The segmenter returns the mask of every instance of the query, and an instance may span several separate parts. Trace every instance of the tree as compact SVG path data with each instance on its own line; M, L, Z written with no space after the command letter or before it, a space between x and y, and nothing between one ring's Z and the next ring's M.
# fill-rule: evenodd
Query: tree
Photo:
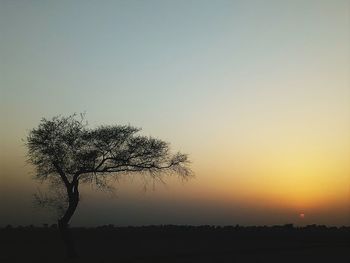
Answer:
M64 208L63 214L58 220L58 227L66 247L67 255L71 257L77 256L75 251L68 227L70 220L75 212L79 202L79 183L94 183L101 187L108 185L109 178L118 175L133 173L141 173L146 174L158 180L162 174L177 174L183 178L187 178L192 174L188 166L189 162L187 155L181 153L171 154L169 144L159 139L138 135L140 129L127 125L101 126L94 129L89 128L82 114L80 120L75 114L67 117L57 116L49 120L43 118L37 128L31 130L27 137L27 143L29 162L36 166L36 178L43 180L48 180L56 186L60 184L65 190L67 204Z

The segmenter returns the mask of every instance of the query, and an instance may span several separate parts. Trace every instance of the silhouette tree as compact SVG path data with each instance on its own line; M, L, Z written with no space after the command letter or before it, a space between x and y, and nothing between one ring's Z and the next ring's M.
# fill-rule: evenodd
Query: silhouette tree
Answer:
M100 187L108 186L109 178L118 175L132 173L144 173L158 180L162 174L177 174L183 178L187 178L192 174L188 166L189 161L187 155L179 153L171 154L169 144L159 139L138 135L140 129L127 125L102 126L90 130L82 114L80 120L75 114L67 117L57 116L49 120L43 118L38 127L30 131L27 137L28 159L36 168L36 178L43 180L48 180L58 187L58 182L65 188L67 205L64 209L63 215L58 220L58 226L65 245L68 258L77 256L68 227L70 221L79 203L79 183L93 183Z

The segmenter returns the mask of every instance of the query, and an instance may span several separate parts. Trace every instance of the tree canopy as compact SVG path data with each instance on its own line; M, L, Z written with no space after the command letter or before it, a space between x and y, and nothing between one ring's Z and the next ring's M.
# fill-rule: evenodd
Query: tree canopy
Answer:
M146 173L155 178L162 173L172 173L177 174L185 178L192 174L188 166L189 161L186 154L179 153L171 154L169 144L159 139L140 135L138 133L141 129L128 125L108 125L100 126L94 129L89 128L83 116L79 119L76 115L66 117L56 116L50 120L43 118L38 127L30 131L27 141L29 160L36 168L36 177L42 179L49 179L56 180L58 175L62 181L67 187L71 184L78 180L95 183L99 185L105 184L108 175L115 175L121 173L129 173L133 172Z

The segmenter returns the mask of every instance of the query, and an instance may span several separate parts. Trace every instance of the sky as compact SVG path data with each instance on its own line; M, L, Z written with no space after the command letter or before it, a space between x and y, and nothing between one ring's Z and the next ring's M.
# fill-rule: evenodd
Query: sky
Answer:
M265 225L292 223L299 225L313 224L350 225L350 1L337 0L231 1L180 0L176 1L32 1L4 0L0 4L0 225L18 225L55 223L56 219L52 212L38 208L33 203L33 193L45 190L46 184L33 180L34 170L26 161L26 149L24 141L29 131L37 126L42 118L85 112L91 127L107 124L130 124L142 128L142 134L156 137L170 142L173 150L189 153L195 178L185 182L172 178L166 179L166 184L145 182L136 175L128 176L113 184L116 190L112 193L101 192L89 185L83 186L81 202L71 224L89 226L105 224L126 225L172 224Z

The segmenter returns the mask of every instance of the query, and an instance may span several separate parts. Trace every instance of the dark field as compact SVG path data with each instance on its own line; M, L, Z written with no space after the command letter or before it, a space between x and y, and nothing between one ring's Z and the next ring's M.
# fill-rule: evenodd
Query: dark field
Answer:
M233 262L309 262L350 263L350 227L334 228L328 228L320 226L310 226L302 228L296 228L291 225L271 227L219 227L203 226L199 227L183 226L159 226L137 227L123 227L119 228L110 226L95 228L73 228L72 231L80 258L76 260L65 260L64 248L57 230L53 227L42 228L26 227L0 229L0 245L1 249L0 262L4 263L19 262L94 262L99 263L106 262Z

